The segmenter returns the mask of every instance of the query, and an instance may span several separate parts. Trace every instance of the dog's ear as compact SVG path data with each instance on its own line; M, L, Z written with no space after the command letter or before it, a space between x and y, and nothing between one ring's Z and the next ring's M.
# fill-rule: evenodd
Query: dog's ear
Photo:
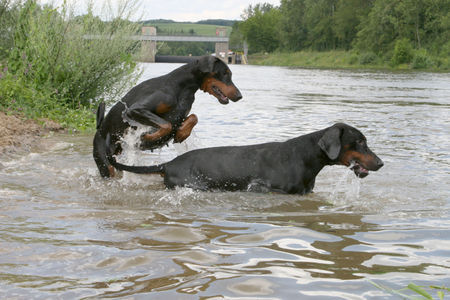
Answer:
M197 62L198 68L202 73L209 73L213 72L215 63L216 63L218 59L216 57L209 55L208 56L204 56L200 58Z
M331 160L334 160L338 158L340 152L341 146L341 142L340 137L341 133L341 129L335 126L333 126L326 130L324 134L318 143L319 147L324 151Z

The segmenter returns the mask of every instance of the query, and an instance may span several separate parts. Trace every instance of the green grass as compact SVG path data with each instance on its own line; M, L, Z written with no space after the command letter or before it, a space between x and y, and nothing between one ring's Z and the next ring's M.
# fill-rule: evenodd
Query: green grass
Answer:
M419 286L413 283L408 284L405 288L395 290L387 286L373 282L373 281L369 280L370 283L379 289L384 291L392 295L402 297L400 298L407 299L415 300L426 299L431 299L429 300L438 299L443 300L450 291L450 289L444 286L433 286L435 285L427 286ZM432 296L436 292L436 298Z
M253 54L249 56L249 63L255 65L278 66L303 67L308 68L326 68L349 69L388 69L401 70L412 69L413 65L403 64L393 66L390 59L385 59L370 53L359 53L351 51L337 50L332 51L319 52L315 51L283 52L276 52L267 54ZM437 62L424 69L434 71L445 71L450 69L449 61L437 58L429 58Z
M204 24L179 23L150 23L145 26L152 26L157 27L164 32L158 33L162 35L166 33L174 35L183 33L184 34L188 34L192 28L196 35L211 36L216 36L216 27L223 27L227 29L227 36L229 36L233 28L229 26L223 26Z
M359 63L359 56L355 54L345 51L328 51L324 52L300 51L301 52L285 53L255 54L249 56L249 63L256 65L268 65L301 67L320 68L367 68L369 65ZM378 63L370 65L370 67L386 68L389 66Z

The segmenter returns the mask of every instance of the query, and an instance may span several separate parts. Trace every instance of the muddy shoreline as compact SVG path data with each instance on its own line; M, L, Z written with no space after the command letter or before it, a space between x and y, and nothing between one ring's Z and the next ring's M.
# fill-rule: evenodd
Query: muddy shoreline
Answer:
M32 147L38 145L42 137L52 132L63 132L64 128L59 124L53 121L46 119L36 120L32 120L20 115L8 115L0 111L0 155L10 154L20 152L26 152L30 151Z

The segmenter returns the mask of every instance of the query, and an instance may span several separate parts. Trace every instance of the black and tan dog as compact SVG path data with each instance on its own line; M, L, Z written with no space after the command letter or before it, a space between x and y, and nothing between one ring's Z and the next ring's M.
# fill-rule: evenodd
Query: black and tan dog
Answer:
M107 160L106 155L107 150L117 155L122 150L120 143L121 139L128 129L137 125L144 125L151 126L156 129L141 135L140 148L144 150L150 150L161 147L173 139L175 143L180 143L190 135L193 128L197 123L197 118L195 114L188 115L191 109L196 91L200 89L213 95L223 104L227 104L230 100L237 101L243 97L232 81L232 74L226 64L219 59L212 56L204 56L177 69L166 75L145 81L134 87L123 97L121 101L114 105L105 117L105 104L100 104L97 113L97 130L93 142L94 146L93 155L101 175L105 177L114 176L114 169ZM106 135L110 136L107 144Z
M158 173L164 176L164 182L167 187L184 186L202 190L220 190L235 191L239 190L256 191L270 191L297 194L305 194L311 192L314 186L316 177L323 167L327 165L344 165L350 167L358 177L363 178L367 176L369 170L376 171L383 166L382 160L368 148L365 136L358 129L342 123L337 123L331 127L282 142L278 142L244 146L218 147L194 150L177 157L169 162L153 166L129 166L118 163L109 152L108 158L114 167L120 170L146 174Z

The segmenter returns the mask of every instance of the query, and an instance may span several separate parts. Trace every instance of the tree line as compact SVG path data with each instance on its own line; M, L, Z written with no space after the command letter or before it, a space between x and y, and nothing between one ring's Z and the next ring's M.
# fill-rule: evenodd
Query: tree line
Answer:
M446 0L281 0L280 7L265 3L249 6L242 15L244 21L234 24L231 40L232 46L238 50L242 45L243 39L248 42L250 51L255 52L290 51L312 50L317 51L340 50L354 50L379 56L394 57L396 47L402 56L400 60L408 59L414 50L428 51L434 55L448 58L450 51L450 1Z

